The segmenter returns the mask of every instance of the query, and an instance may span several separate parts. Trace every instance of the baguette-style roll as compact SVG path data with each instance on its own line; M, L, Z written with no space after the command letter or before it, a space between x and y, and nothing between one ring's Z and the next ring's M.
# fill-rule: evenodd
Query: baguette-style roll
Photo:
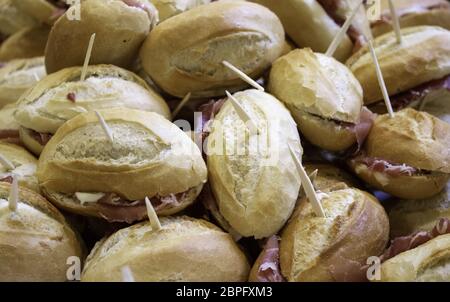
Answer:
M193 203L206 180L207 173L205 164L197 146L182 130L157 113L121 108L99 110L112 133L114 141L110 143L94 111L78 115L61 126L43 150L39 160L37 175L40 187L46 197L60 207L82 215L102 217L110 221L125 221L129 223L146 218L145 196L150 199L158 215L169 215L180 211Z
M13 34L24 28L38 25L35 19L18 9L12 2L16 0L0 0L0 34L6 36L12 35Z
M21 95L26 91L32 87L42 78L46 75L44 64L44 57L36 57L38 58L22 59L13 60L7 63L4 67L0 68L0 109L4 106L18 101Z
M405 28L401 30L403 44L398 44L395 33L391 32L378 37L374 41L374 46L389 95L394 96L428 83L431 85L433 80L444 79L450 74L450 31L442 28L430 26L419 26ZM365 104L371 104L383 100L382 92L379 86L372 58L368 47L365 46L352 56L346 63L363 87Z
M169 18L182 13L196 7L201 5L210 3L212 0L151 0L157 10L159 14L159 21L161 22Z
M55 22L50 33L46 47L45 56L45 63L48 74L70 66L82 66L84 61L89 41L92 34L96 34L95 42L90 60L90 64L111 64L126 68L132 67L142 43L150 30L156 16L152 15L152 11L141 5L128 5L127 1L113 0L90 0L81 2L80 8L81 20L77 21L71 21L64 15ZM154 8L147 0L137 0L129 3L145 1ZM70 13L69 9L66 14Z
M152 230L149 222L143 222L118 231L107 238L97 243L89 255L80 280L87 282L100 281L122 281L121 268L126 265L131 269L135 281L155 281L167 282L171 281L194 282L241 282L246 280L249 272L249 265L245 256L230 236L214 225L203 220L182 216L178 217L165 217L160 219L162 229L158 231Z
M349 161L351 167L355 173L367 183L378 189L400 198L407 199L417 199L428 198L439 193L445 186L449 178L450 170L450 124L446 123L427 113L408 108L396 113L394 118L390 118L387 114L378 116L368 137L362 153Z
M393 0L394 5L399 19L401 28L424 25L438 26L450 30L450 3L446 0ZM381 10L381 18L371 23L372 34L376 37L389 32L393 30L393 22L390 11L388 0L380 0Z
M162 97L154 91L140 78L132 72L110 65L90 65L87 69L85 81L80 81L82 67L72 67L63 69L44 78L34 87L26 92L19 100L15 117L21 126L21 138L23 143L36 154L40 154L44 145L49 140L43 136L51 136L66 121L83 112L111 108L124 108L137 109L145 111L152 111L160 114L166 118L170 118L170 110Z
M265 7L243 1L219 1L194 8L182 14L173 17L158 25L148 36L141 49L140 56L144 70L148 73L158 86L171 95L183 97L190 91L193 97L207 97L224 95L225 90L236 90L247 86L237 75L221 63L226 60L253 78L259 77L282 52L285 39L283 28L277 16Z
M13 179L12 176L14 175L17 177L19 185L23 186L29 189L39 193L39 189L36 175L37 159L22 147L16 145L3 142L0 142L0 154L5 158L14 165L14 169L10 169L1 164L0 165L0 182L7 182L11 183Z
M296 152L302 154L302 150L295 122L285 107L274 97L266 93L254 89L236 93L234 96L251 117L258 128L257 132L251 133L240 119L230 101L225 102L213 121L207 144L207 157L209 177L209 181L220 212L233 229L243 236L248 237L263 238L277 233L285 223L293 211L300 187L300 180L289 150L290 143Z
M50 27L46 26L39 26L37 27L28 27L21 30L12 35L1 44L0 49L0 61L3 62L9 61L14 59L31 58L35 57L44 56L45 47L50 29Z
M17 208L14 213L8 208L8 198L11 188L11 184L0 182L0 264L0 281L58 282L67 281L68 257L77 257L83 262L83 245L60 212L39 194L19 186L19 195Z
M331 151L342 151L357 143L357 137L353 126L359 123L363 102L363 92L360 84L347 67L334 59L319 53L314 53L309 49L296 49L275 61L270 74L269 91L285 104L295 119L301 132L312 144Z
M306 199L302 200L281 235L280 250L280 261L282 274L289 281L365 281L365 273L362 269L366 262L368 257L380 255L384 250L389 238L389 222L386 213L375 197L358 189L348 188L330 192L321 201L326 217L318 217L314 212L311 205Z

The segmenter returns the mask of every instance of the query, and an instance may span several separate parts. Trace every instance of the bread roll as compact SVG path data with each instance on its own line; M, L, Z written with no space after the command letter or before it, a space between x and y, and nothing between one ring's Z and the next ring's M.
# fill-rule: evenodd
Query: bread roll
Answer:
M322 148L333 151L342 151L353 145L356 141L356 133L342 123L358 124L360 120L360 116L363 100L362 87L347 67L334 59L319 53L314 53L309 49L297 49L275 61L270 74L269 91L281 100L290 110L302 133L311 143Z
M40 187L44 194L53 202L66 210L84 215L103 217L111 221L124 221L131 222L144 218L147 213L143 199L147 196L155 202L154 206L159 215L170 215L183 209L194 201L206 180L206 167L198 148L183 131L166 119L156 113L120 108L99 110L112 132L114 139L113 143L109 142L94 112L85 113L78 115L61 126L44 149L39 160L37 175ZM92 193L100 195L96 200L82 200L76 193ZM108 201L101 198L114 194Z
M389 95L395 95L415 87L433 80L440 79L450 74L450 31L438 27L426 26L412 27L401 29L403 40L402 44L398 44L394 31L374 39L374 46ZM377 78L371 55L367 46L361 49L350 58L346 63L363 87L365 104L369 104L383 100L381 89L379 87Z
M305 163L304 166L306 172L309 176L317 169L317 174L311 179L317 191L326 192L342 189L349 187L358 187L358 181L351 175L344 170L332 165L325 163Z
M160 22L191 9L201 5L210 3L212 0L150 0L154 5L158 11L159 17Z
M300 182L298 174L294 168L294 163L287 144L291 144L295 151L302 153L300 142L295 123L289 113L279 101L269 94L256 90L247 90L233 95L253 119L259 130L259 134L250 134L240 119L230 102L226 102L216 116L213 122L207 145L207 157L209 177L209 181L220 211L231 227L243 236L259 238L267 237L278 232L292 213L299 192Z
M13 59L28 58L43 56L50 28L46 26L40 26L38 27L29 27L22 29L11 36L1 44L0 49L0 61L8 61Z
M12 175L16 176L20 185L39 193L39 189L36 175L37 159L22 147L16 145L3 142L0 142L0 154L8 160L16 167L12 170L10 170L6 167L0 164L0 181L12 182Z
M48 281L67 281L66 272L69 267L67 263L68 257L78 257L82 262L83 258L83 246L63 216L46 200L38 194L22 187L19 190L19 200L16 213L12 213L8 206L8 198L11 187L6 183L0 183L0 264L0 281Z
M19 59L8 62L4 67L0 68L0 109L5 105L16 102L24 92L33 86L41 78L45 76L44 57L36 57L38 58L24 59Z
M37 25L37 22L32 17L21 11L13 4L13 0L0 0L0 34L7 36L11 35L24 28Z
M363 281L365 276L361 269L366 263L367 257L380 255L384 250L389 238L389 223L386 213L375 197L365 192L355 189L350 188L330 192L321 201L327 218L319 217L315 215L310 203L303 199L294 213L281 235L280 250L280 262L283 275L289 281Z
M165 92L178 97L183 97L190 91L194 97L207 97L223 95L226 89L236 90L246 86L242 80L233 72L223 65L221 61L226 60L253 78L259 77L282 52L284 43L284 31L278 17L267 9L259 5L241 1L219 1L194 8L182 14L173 17L158 25L149 35L143 45L140 54L143 67L150 76Z
M16 109L15 103L7 105L0 109L0 141L8 142L13 143L19 143L19 125L14 118L13 115Z
M149 222L144 222L119 231L97 244L89 256L83 270L82 281L122 281L121 270L123 266L129 266L136 281L158 281L167 282L171 281L194 282L241 282L246 280L249 272L249 265L245 256L229 235L210 223L203 220L182 216L174 218L161 218L162 229L158 231L152 231Z
M80 10L82 18L78 21L71 21L64 15L57 20L50 33L45 52L45 65L49 73L57 71L66 67L83 65L90 36L96 32L95 42L90 60L90 64L111 64L126 68L132 66L142 43L149 31L153 21L149 17L149 12L138 7L130 6L119 0L89 0L81 3Z
M398 14L401 28L424 25L438 26L450 30L450 4L445 0L393 0L397 14ZM390 16L389 4L388 0L380 0L381 8L381 19L376 21L371 24L373 35L376 37L389 32L392 31L393 22Z

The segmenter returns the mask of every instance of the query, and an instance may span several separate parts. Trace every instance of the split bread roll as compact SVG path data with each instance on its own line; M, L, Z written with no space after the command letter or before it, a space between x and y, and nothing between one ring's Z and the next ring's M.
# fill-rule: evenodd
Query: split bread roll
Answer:
M112 144L108 139L95 113L91 112L78 115L61 126L45 147L39 159L37 174L40 187L44 195L56 205L68 211L83 215L102 217L109 221L130 222L144 219L147 215L144 198L149 197L158 215L169 215L180 211L193 203L206 180L207 173L205 164L198 148L184 132L165 118L155 113L122 108L99 110L110 129L114 138Z
M111 64L126 68L130 68L136 59L138 52L154 21L155 16L143 7L130 6L119 0L89 0L81 3L80 7L82 19L78 21L70 21L65 14L70 14L70 10L56 21L51 30L46 47L45 56L45 63L48 74L67 67L74 66L82 66L85 58L88 45L91 36L94 32L96 36L90 60L90 64Z
M160 219L162 229L157 231L152 230L148 221L120 230L97 244L89 255L82 273L81 281L122 281L121 268L128 265L136 281L156 281L167 282L171 281L194 282L242 282L246 280L249 272L249 265L245 256L229 235L210 223L203 220L180 216Z
M275 61L271 70L268 90L285 104L290 111L303 135L313 144L327 150L340 151L347 149L356 143L357 137L351 125L359 124L363 101L363 94L361 86L349 69L344 65L334 59L319 53L314 53L309 49L296 49Z
M366 263L368 257L380 255L384 250L389 238L389 222L386 213L375 197L358 189L348 188L330 192L321 201L326 217L318 217L314 212L311 205L306 199L302 200L281 234L280 251L280 263L283 276L289 281L365 281L365 272L361 269Z
M37 25L37 22L32 17L21 11L13 4L13 0L0 0L0 34L6 36L12 35L13 34L24 28Z
M197 7L167 20L158 25L148 36L141 49L140 58L144 69L155 82L159 86L166 92L177 97L183 97L191 91L193 97L207 97L224 95L225 90L238 90L247 86L237 75L222 64L224 60L229 62L251 77L256 78L260 76L283 51L285 38L283 28L277 16L263 6L243 1L219 1Z
M394 196L405 199L417 199L428 198L439 193L445 186L449 178L450 168L450 124L446 123L427 113L408 108L397 112L392 119L386 114L377 117L371 131L368 136L362 153L349 161L350 166L357 175L367 183Z
M22 147L16 145L3 142L0 142L0 154L15 166L12 170L5 166L0 163L0 182L12 182L12 176L14 175L17 177L19 185L39 193L39 189L36 175L37 159Z
M450 272L448 268L450 264L450 234L441 235L415 248L402 253L384 262L381 266L381 282L410 282L414 281L419 282L450 282Z
M394 5L400 22L400 27L403 28L414 26L427 25L438 26L450 30L450 4L445 0L393 0ZM376 37L389 32L393 30L393 21L390 15L389 2L388 0L380 0L381 8L381 19L372 22L371 26L373 34Z
M0 141L18 144L20 143L19 134L19 125L14 118L13 114L17 108L15 104L9 104L0 109Z
M46 26L40 26L38 27L28 27L21 30L12 35L1 44L0 49L0 61L8 61L13 59L30 58L44 56L45 47L50 29L50 27Z
M66 121L83 112L111 108L128 108L156 112L169 119L170 111L163 98L149 87L141 78L131 72L112 65L90 65L87 69L85 81L80 81L82 67L72 67L63 69L47 76L21 97L17 104L18 108L14 115L21 127L21 141L35 154L39 155L47 140L41 136L51 136Z
M421 231L431 230L440 218L450 218L450 180L442 192L432 197L427 199L401 200L393 202L388 211L391 231L390 232L392 238L409 235Z
M9 183L0 183L0 264L0 281L31 281L35 282L52 281L67 281L66 273L68 268L67 261L69 257L78 257L82 262L83 258L83 246L75 233L68 224L62 214L40 195L34 192L21 187L19 189L19 199L16 212L12 212L8 206L8 198L11 187Z
M300 188L300 180L298 174L294 168L295 164L289 150L290 143L295 152L302 154L302 150L296 124L287 110L277 99L266 93L254 89L236 93L234 96L245 110L252 118L258 129L258 133L252 133L240 119L230 101L225 102L220 111L213 120L207 144L207 157L209 180L220 213L236 232L243 236L259 238L267 237L277 233L283 226L293 211Z
M157 10L159 14L159 18L160 22L161 22L169 18L184 12L201 5L210 3L212 0L151 0Z
M447 77L450 73L450 31L442 28L429 26L408 27L401 30L402 38L402 43L398 45L394 31L378 37L374 41L374 46L389 95L393 96L429 82ZM374 65L372 59L369 48L365 46L351 57L346 64L349 67L363 87L365 104L371 104L383 100L381 89L379 87Z
M0 68L0 109L6 105L16 102L24 92L35 85L39 80L45 76L44 57L37 57L37 58L13 60L7 63L4 67Z

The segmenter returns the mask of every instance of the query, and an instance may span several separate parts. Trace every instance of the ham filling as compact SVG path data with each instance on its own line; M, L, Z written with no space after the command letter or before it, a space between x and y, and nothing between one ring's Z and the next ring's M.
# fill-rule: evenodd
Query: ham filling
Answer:
M199 118L195 123L196 127L195 132L197 133L201 133L202 142L208 137L210 130L210 125L214 118L220 110L224 103L225 103L226 99L222 99L218 100L212 100L202 105L197 110L202 113Z
M53 135L49 133L41 133L27 128L27 130L32 138L42 146L44 146L49 142Z
M281 273L280 263L279 256L279 236L274 235L267 239L265 246L260 256L262 260L260 265L257 271L256 278L258 282L284 282L285 280Z
M420 170L409 166L404 164L393 163L383 159L375 158L367 156L363 153L361 153L350 161L354 165L363 164L370 170L374 172L379 172L393 177L402 176L411 176L416 175L424 172Z

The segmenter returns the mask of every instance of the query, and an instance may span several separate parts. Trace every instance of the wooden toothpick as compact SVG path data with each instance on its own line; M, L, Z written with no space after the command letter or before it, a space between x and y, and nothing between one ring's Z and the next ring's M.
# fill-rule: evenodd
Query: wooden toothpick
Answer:
M8 199L9 207L10 210L14 212L16 212L17 211L19 194L18 181L17 176L13 174L12 177L13 180L11 185Z
M359 3L354 9L349 17L348 17L338 33L335 37L330 45L327 50L325 54L330 57L334 54L336 50L342 41L348 30L353 21L353 20L361 6L363 2L364 1L360 1Z
M132 271L129 266L125 266L121 268L122 278L122 282L135 282L135 280Z
M250 132L253 133L257 132L257 127L255 123L251 117L245 110L236 98L228 91L226 91L226 94L228 98L239 117L246 125Z
M296 155L291 145L289 143L289 150L292 157L294 161L300 177L302 185L307 197L311 204L316 215L320 217L326 217L321 203L319 198L316 193L314 188L304 169L301 162Z
M86 76L87 70L89 63L92 51L93 46L95 39L96 34L94 33L93 33L90 38L86 54L83 66L80 80L83 81L84 81Z
M379 85L382 92L385 103L386 106L390 117L392 118L394 117L394 113L392 107L390 99L382 73L376 54L374 49L372 40L369 40L368 44L369 48L376 71L376 73Z
M175 118L183 107L185 106L190 99L191 97L191 92L190 92L185 95L185 96L180 102L175 109L172 114L172 117Z
M158 231L162 228L158 217L148 197L145 197L145 202L147 210L147 214L153 231Z
M105 121L102 115L97 111L95 111L95 113L106 135L111 143L113 143L113 135L111 130Z
M15 169L15 168L14 164L1 154L0 155L0 164L2 164L5 168L6 166L6 169L10 171Z
M393 22L393 26L396 36L398 45L402 43L402 38L400 24L398 16L396 12L396 10L392 0L388 0L391 16Z
M222 61L222 64L231 70L235 73L243 80L252 86L256 89L261 91L265 91L264 88L251 78L239 69L227 61Z

